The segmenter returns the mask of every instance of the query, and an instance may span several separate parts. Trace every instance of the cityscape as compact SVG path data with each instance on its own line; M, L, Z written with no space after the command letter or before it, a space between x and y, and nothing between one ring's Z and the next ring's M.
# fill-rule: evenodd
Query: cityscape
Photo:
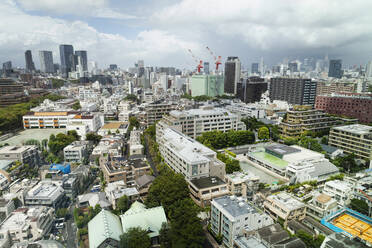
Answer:
M222 1L145 1L141 4L114 0L48 1L5 0L0 6L7 24L0 24L0 248L199 248L355 248L372 247L372 52L365 41L371 41L372 30L361 21L370 17L364 2L336 3L331 0L295 3L290 1L232 1L231 6ZM343 23L350 16L338 17L348 9L356 18L351 23L356 30ZM314 11L311 22L303 11Z

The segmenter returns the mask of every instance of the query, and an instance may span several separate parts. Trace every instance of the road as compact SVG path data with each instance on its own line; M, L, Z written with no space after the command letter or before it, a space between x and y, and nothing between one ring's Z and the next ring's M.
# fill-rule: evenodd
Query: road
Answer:
M155 178L156 177L158 176L158 172L156 167L153 161L152 162L152 158L149 151L148 142L149 137L146 135L144 135L145 147L146 155L148 163L149 161L150 166L152 169L154 173Z
M65 242L66 247L70 247L73 248L77 247L77 230L76 225L74 222L73 214L75 207L75 203L73 202L69 208L69 218L66 223L64 230L63 235Z

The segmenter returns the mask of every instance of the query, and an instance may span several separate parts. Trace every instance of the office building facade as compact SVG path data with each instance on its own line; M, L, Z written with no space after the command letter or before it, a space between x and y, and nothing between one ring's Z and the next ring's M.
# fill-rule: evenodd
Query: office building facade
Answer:
M317 84L316 82L310 79L294 78L271 78L270 86L269 91L269 96L271 101L275 100L279 100L286 101L290 104L303 105L314 105L316 96L316 92Z
M237 95L240 100L246 103L250 103L259 102L261 98L262 94L266 92L268 88L268 83L263 80L265 79L258 77L250 77L246 79L242 79L238 84L238 91Z
M81 65L83 71L88 71L88 66L87 51L81 50L77 50L79 51L75 51L75 56L76 56L80 57L80 61L81 61L80 65ZM79 64L78 62L77 64Z
M31 72L35 70L35 66L33 61L32 56L31 50L27 50L25 53L25 60L26 70L27 72Z
M55 72L54 68L53 57L52 51L39 51L40 65L40 70L45 73L53 73Z
M343 74L342 67L342 60L330 60L329 63L329 68L328 77L341 78Z
M224 92L228 94L237 94L237 85L240 80L241 68L241 63L238 57L228 57L226 62L225 63L225 69L224 88Z
M61 65L61 72L63 77L67 78L69 73L70 72L74 71L74 50L72 45L66 45L64 44L59 46L60 55Z
M220 75L193 75L191 79L191 94L193 97L196 96L205 95L213 97L223 95L224 91L224 76Z
M259 63L252 63L251 66L251 73L254 74L258 74L259 72Z

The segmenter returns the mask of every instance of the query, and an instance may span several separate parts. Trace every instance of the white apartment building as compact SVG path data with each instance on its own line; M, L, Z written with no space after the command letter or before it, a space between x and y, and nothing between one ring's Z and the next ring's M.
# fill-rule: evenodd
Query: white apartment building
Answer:
M130 138L128 143L129 145L129 154L130 156L135 155L143 155L144 151L144 147L141 143L141 131L136 130L132 130L130 134Z
M25 196L25 205L30 206L49 206L54 208L58 208L60 206L64 204L64 199L65 193L62 187L58 184L51 181L41 181L35 186L30 190L29 190Z
M253 117L257 119L265 118L266 116L266 112L265 108L260 105L256 104L247 104L240 102L239 103L231 102L231 104L230 105L226 105L224 108L234 114L238 115L240 118Z
M39 151L37 146L31 145L28 145L24 146L5 146L1 148L0 149L0 160L3 160L18 161L24 164L28 163L27 164L32 167L38 164L40 160Z
M169 116L164 116L163 121L168 125L172 127L177 127L181 132L194 139L199 136L204 132L217 130L225 132L231 130L245 130L246 128L245 124L241 122L239 117L225 109L221 108L215 108L212 106L203 106L198 109L183 110L183 111L174 110L169 113Z
M233 242L236 237L243 235L243 230L248 231L253 231L263 227L271 225L274 223L272 218L266 214L259 211L254 207L245 201L245 199L241 197L231 196L225 196L213 199L211 203L211 228L216 236L221 234L223 238L223 242L224 246L229 247L233 247Z
M0 247L10 247L12 243L16 243L24 241L36 241L41 239L49 233L53 225L54 217L54 210L55 209L43 206L37 206L39 207L25 208L20 208L14 211L1 223L0 228Z
M276 220L280 217L282 220L288 221L293 219L297 219L301 220L305 218L306 212L306 208L305 204L295 199L290 195L284 192L278 193L280 194L271 195L267 197L264 203L264 208L265 212L269 214L273 218Z
M320 221L322 218L338 210L338 205L336 200L331 197L331 196L324 193L322 193L316 192L313 198L310 202L307 203L307 207L306 214Z
M67 146L63 149L64 153L64 160L67 162L82 162L84 158L87 158L89 147L90 149L90 145L88 141L76 141Z
M80 100L82 100L97 99L99 96L99 91L95 90L91 88L79 87L79 91L78 95Z
M353 184L347 181L333 180L334 181L329 181L325 183L323 190L323 194L324 193L330 196L337 201L340 206L344 206L344 205L348 204L353 194Z
M166 164L168 164L176 173L180 173L184 175L187 181L204 177L215 176L221 178L223 178L225 174L225 164L217 159L215 152L184 134L172 128L167 128L159 133L157 130L157 141L159 145L159 150ZM158 124L156 129L158 130ZM159 129L161 129L160 125Z
M252 199L253 197L254 192L258 190L259 180L260 178L252 173L244 172L233 172L235 173L225 175L225 181L227 184L230 194L238 196L242 196L248 199Z

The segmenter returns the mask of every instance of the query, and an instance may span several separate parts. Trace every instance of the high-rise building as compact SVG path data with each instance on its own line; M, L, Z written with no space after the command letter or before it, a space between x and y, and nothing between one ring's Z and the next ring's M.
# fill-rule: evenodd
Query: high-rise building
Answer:
M8 62L4 62L3 65L2 75L3 77L7 77L10 72L12 69L12 65L11 61L6 61Z
M343 74L342 67L342 60L338 59L339 60L330 60L329 64L329 68L328 77L330 77L341 78Z
M369 61L367 65L366 66L366 70L365 77L368 78L372 78L372 61Z
M31 72L35 70L35 66L33 61L32 56L31 50L27 50L25 53L25 57L26 69L27 72Z
M55 72L54 67L53 60L53 56L52 51L39 51L40 65L40 70L45 73L53 73Z
M63 77L67 78L69 73L70 72L74 71L74 50L72 45L68 45L64 44L59 46L61 63L61 72Z
M204 62L203 69L205 74L209 74L210 73L209 70L209 62Z
M294 73L292 72L298 72L299 70L298 71L298 66L297 62L290 62L288 65L288 70L289 68L290 72Z
M254 74L258 74L259 72L259 63L252 63L251 68L251 73Z
M224 91L224 79L223 75L204 75L198 74L200 75L193 75L191 79L191 93L193 97L196 96L205 95L213 97L221 95L223 95Z
M88 71L88 66L87 51L81 50L77 50L76 52L75 50L75 55L79 56L81 59L81 66L83 71Z
M246 79L242 79L238 84L238 91L237 95L240 100L246 103L252 103L260 101L262 94L267 91L268 87L268 83L263 80L265 79L258 77L251 77Z
M271 100L279 100L286 101L290 104L303 105L314 105L315 101L317 84L316 82L310 79L294 78L271 78L270 86L269 91L269 95Z
M224 88L224 92L230 94L237 94L237 85L240 80L241 68L241 63L238 57L228 57L226 62L225 63L225 69Z
M116 64L110 64L109 67L110 70L117 70L117 68L118 68Z

